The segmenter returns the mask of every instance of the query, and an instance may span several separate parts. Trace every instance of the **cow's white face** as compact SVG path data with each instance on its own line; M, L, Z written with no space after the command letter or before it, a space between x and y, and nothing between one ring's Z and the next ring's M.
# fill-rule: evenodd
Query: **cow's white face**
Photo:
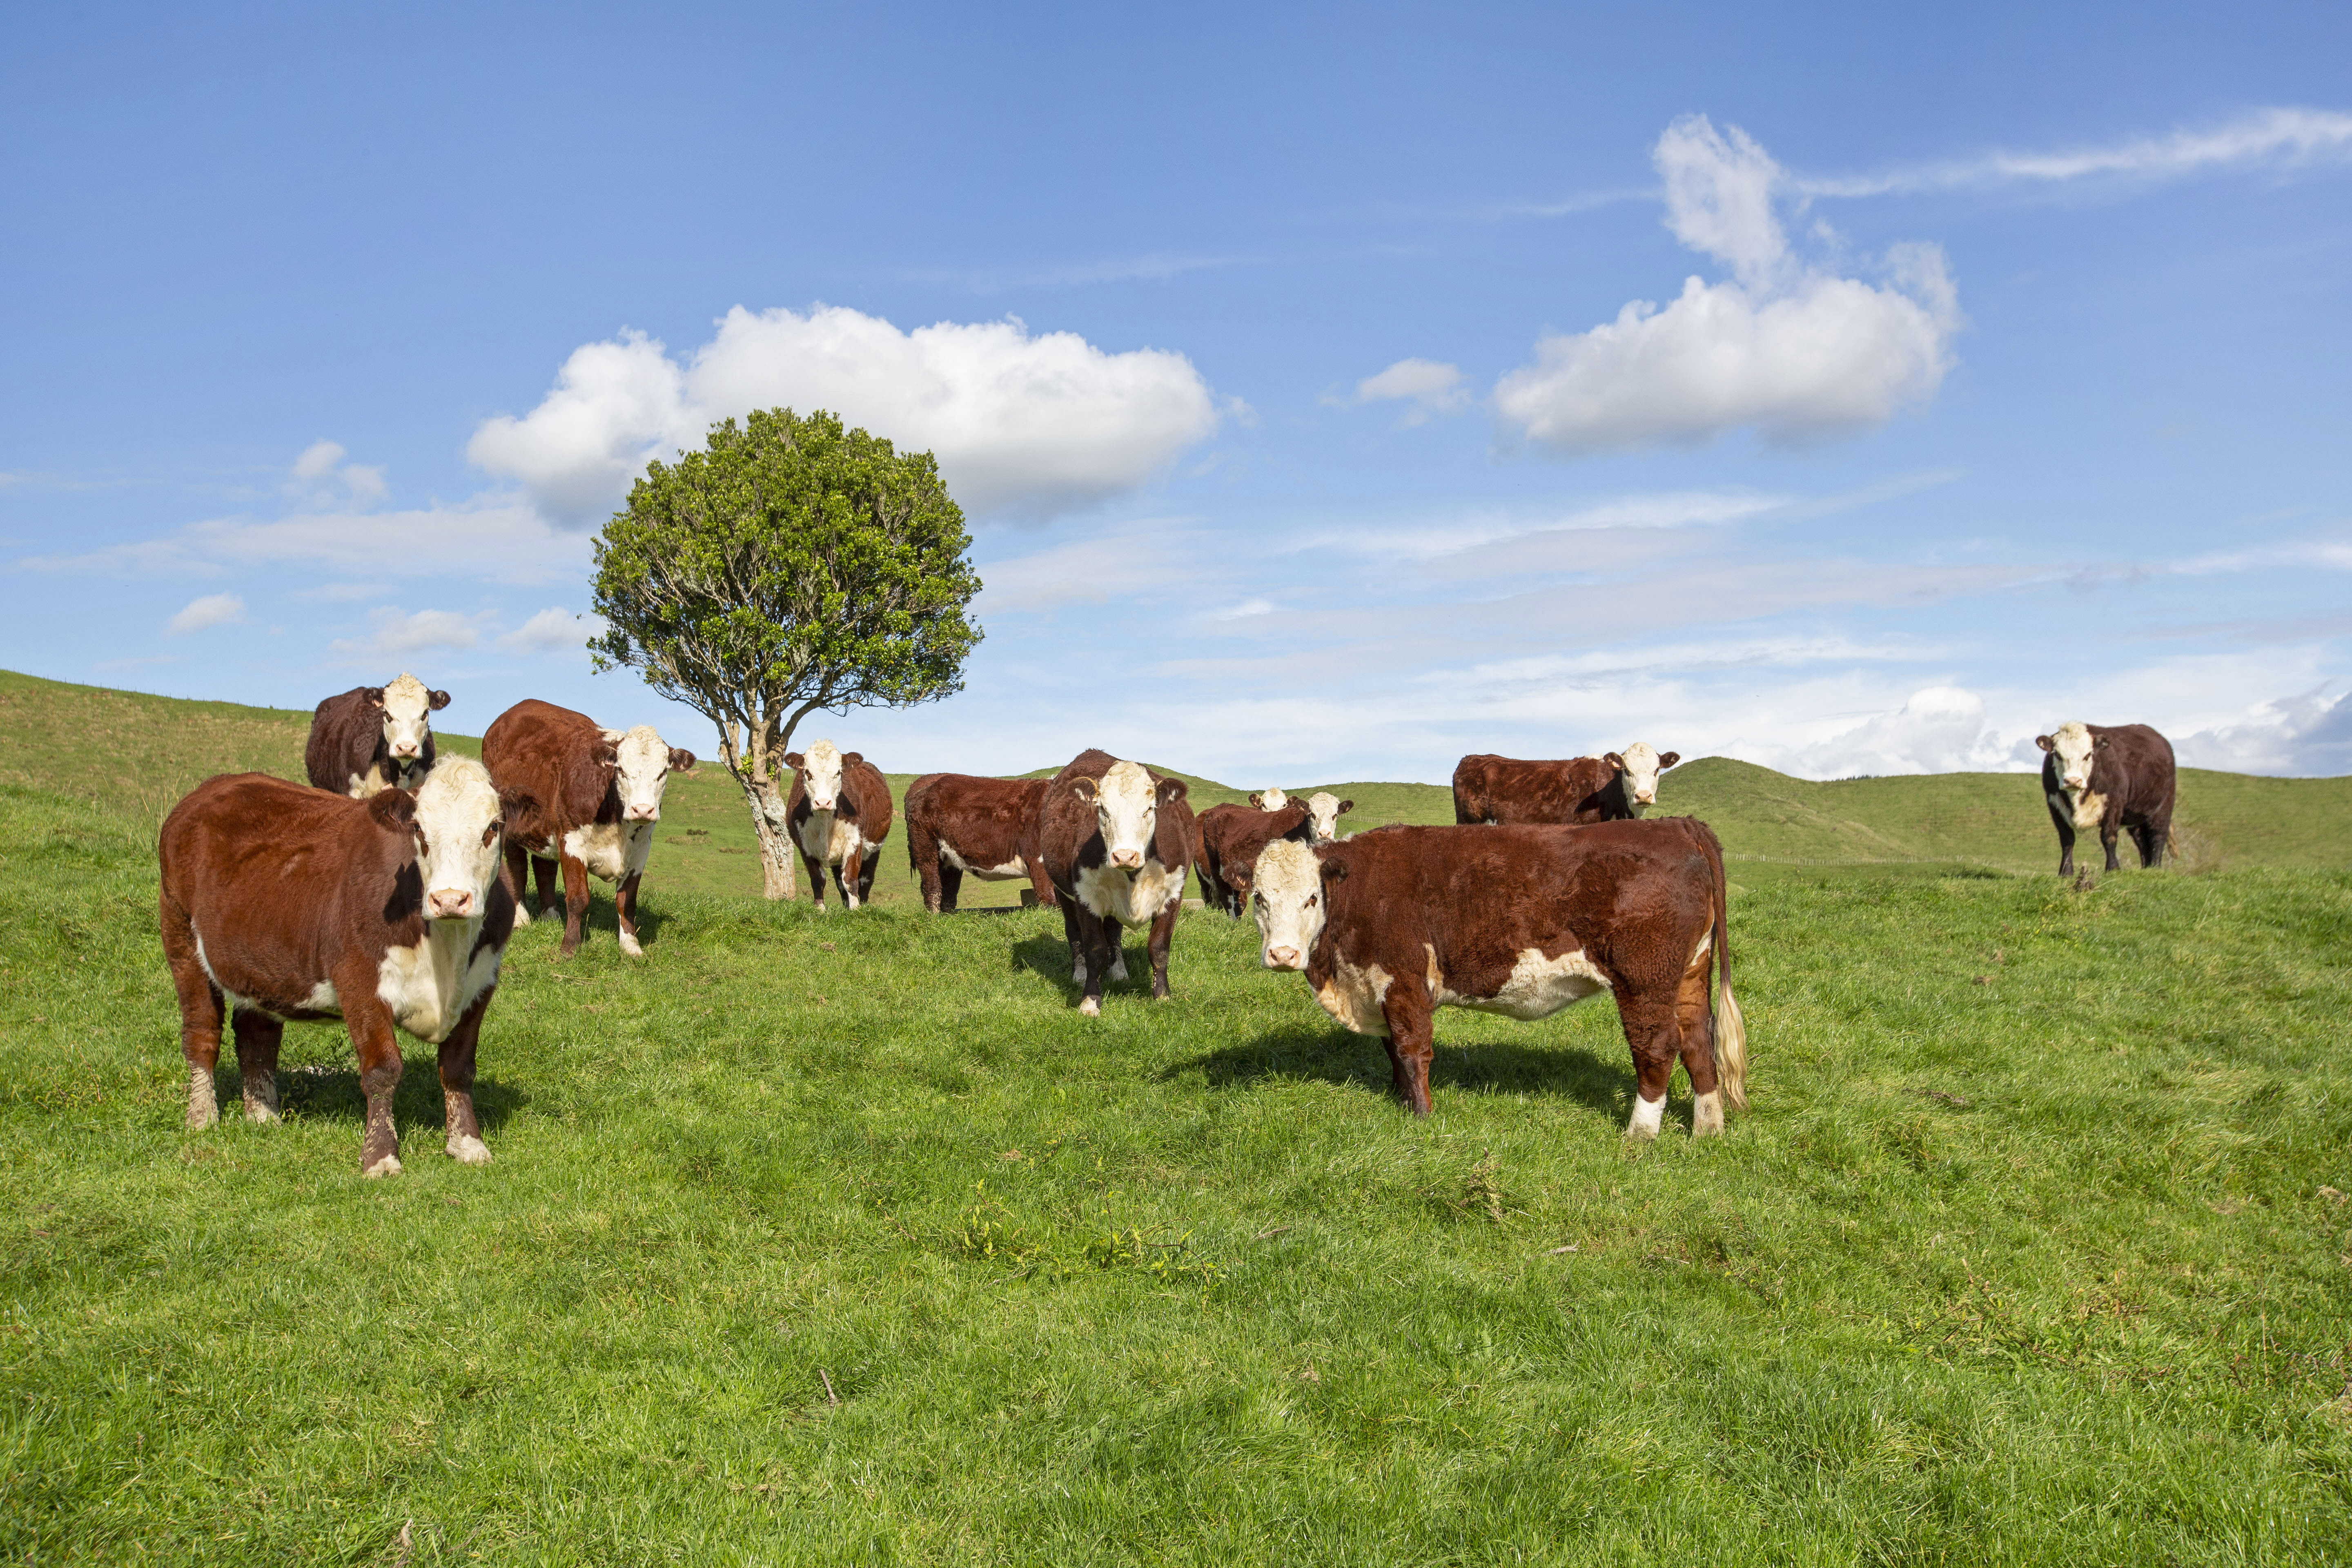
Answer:
M657 821L674 755L651 725L639 725L625 732L606 731L604 737L616 746L615 784L625 822Z
M1339 800L1328 791L1319 791L1311 795L1307 801L1313 840L1318 843L1329 842L1337 837L1336 830L1338 818L1352 810L1352 800Z
M844 755L831 740L820 739L808 748L795 765L803 789L813 811L831 811L836 809L842 787L845 763Z
M2086 725L2079 721L2071 721L2062 725L2050 735L2038 738L2039 744L2055 758L2062 789L2075 793L2087 789L2095 749L2094 740Z
M1121 761L1106 772L1093 791L1098 828L1107 848L1109 867L1131 872L1142 868L1156 835L1156 791L1149 772L1139 763Z
M1293 840L1276 840L1267 845L1255 862L1251 906L1262 935L1261 963L1266 969L1303 971L1326 920L1320 863L1310 847Z
M1280 788L1272 788L1251 794L1248 797L1249 803L1260 810L1270 813L1280 811L1289 803L1290 797Z
M411 762L420 757L430 730L429 712L448 704L447 693L432 691L412 675L404 672L382 689L383 734L390 755L398 762Z
M425 917L429 920L474 919L485 915L488 892L499 867L504 823L499 796L482 763L472 758L460 755L441 757L415 793L415 835L418 842L416 858L425 892Z
M1637 742L1618 752L1610 752L1604 760L1617 765L1622 774L1628 802L1637 816L1656 802L1660 773L1679 762L1678 752L1661 753L1645 742Z

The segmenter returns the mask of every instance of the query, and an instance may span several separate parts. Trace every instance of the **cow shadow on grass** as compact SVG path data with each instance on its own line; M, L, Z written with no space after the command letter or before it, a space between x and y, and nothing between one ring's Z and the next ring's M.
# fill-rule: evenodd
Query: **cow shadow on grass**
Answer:
M365 1123L365 1099L355 1063L348 1058L335 1062L281 1063L277 1077L281 1113ZM395 1119L402 1128L445 1125L446 1114L436 1053L429 1048L404 1055L403 1075L394 1097ZM486 1137L500 1128L532 1098L528 1092L488 1076L478 1076L472 1093L478 1120ZM215 1098L224 1120L242 1118L241 1075L226 1052L214 1075Z
M617 942L620 931L616 906L609 898L600 898L593 890L583 918L583 942L593 940ZM635 929L640 944L649 945L656 940L668 920L656 904L641 897L636 908ZM542 912L533 908L531 927L518 927L518 935L524 935L535 928L551 932L553 940L560 942L565 920L564 907L560 900Z
M1571 1100L1615 1120L1629 1115L1634 1082L1629 1058L1611 1058L1574 1045L1544 1046L1503 1039L1449 1044L1441 1032L1431 1064L1432 1090L1495 1094L1536 1094ZM1265 1031L1250 1040L1172 1065L1160 1075L1164 1082L1199 1071L1212 1089L1248 1089L1265 1081L1309 1079L1369 1088L1386 1095L1392 1093L1392 1071L1384 1041L1339 1029L1292 1025Z

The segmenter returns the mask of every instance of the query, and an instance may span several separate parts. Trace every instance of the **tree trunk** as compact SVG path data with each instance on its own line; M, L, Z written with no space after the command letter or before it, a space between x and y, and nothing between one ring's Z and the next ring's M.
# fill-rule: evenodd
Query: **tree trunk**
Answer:
M789 794L778 788L771 750L759 728L750 728L750 755L739 746L732 725L721 727L720 756L744 793L760 849L765 899L789 900L798 898L795 856L783 820Z

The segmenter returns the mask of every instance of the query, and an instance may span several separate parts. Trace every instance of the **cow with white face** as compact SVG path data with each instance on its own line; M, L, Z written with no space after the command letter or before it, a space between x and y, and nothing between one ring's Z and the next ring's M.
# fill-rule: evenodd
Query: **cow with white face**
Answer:
M2046 805L2062 846L2059 875L2072 875L2074 843L2078 830L2095 830L2105 849L2106 871L2120 869L2117 848L2120 831L2131 831L2146 868L2159 864L2167 846L2177 785L2173 750L2162 735L2147 725L2104 727L2071 721L2035 741L2045 755L2042 773Z
M641 957L635 918L639 885L652 848L670 774L693 767L693 752L669 747L650 725L621 731L604 728L582 713L528 699L499 717L483 735L483 759L501 791L529 803L509 821L506 874L518 906L517 924L530 923L527 895L534 862L541 913L554 902L554 881L560 867L567 921L560 955L570 956L583 936L589 874L615 884L614 902L622 952Z
M415 789L433 767L436 753L429 717L452 700L446 691L429 689L413 675L404 672L382 688L360 688L322 700L317 707L305 750L306 772L313 785L363 799L385 788Z
M1313 842L1319 843L1330 842L1337 838L1337 823L1339 818L1353 810L1352 799L1340 799L1328 791L1317 791L1307 799Z
M1073 983L1084 987L1080 1012L1096 1016L1106 980L1128 978L1119 942L1122 926L1147 925L1154 998L1167 998L1169 947L1194 849L1194 825L1184 782L1091 749L1080 754L1050 782L1039 805L1039 852L1064 912L1073 964Z
M786 752L782 762L793 771L793 782L782 809L782 824L803 858L819 913L825 910L824 879L829 868L843 905L852 910L869 900L879 863L879 849L892 827L892 801L884 774L857 752L842 752L831 740L820 739L803 752Z
M361 1171L370 1177L399 1173L394 1100L403 1065L395 1028L438 1047L448 1154L469 1165L489 1162L471 1099L478 1031L497 982L515 907L498 873L508 806L478 762L456 755L441 762L415 792L383 789L361 802L256 773L212 779L191 793L168 817L160 837L162 938L182 1012L182 1048L190 1071L186 1122L192 1130L212 1125L218 1114L213 1080L225 1013L232 1019L246 1113L255 1122L278 1120L276 1070L285 1022L342 1017L356 1052L366 1107Z
M1619 785L1627 815L1639 818L1656 803L1660 773L1675 766L1680 760L1677 752L1661 753L1645 742L1637 742L1624 748L1622 752L1607 752L1601 760L1619 771Z
M1677 752L1660 753L1644 742L1601 756L1559 760L1525 760L1482 753L1463 757L1454 773L1453 791L1458 824L1576 826L1640 817L1657 801L1658 775L1681 761Z
M1278 788L1271 788L1262 791L1250 793L1246 797L1249 805L1253 807L1265 812L1275 813L1284 810L1290 803L1291 797L1284 791Z

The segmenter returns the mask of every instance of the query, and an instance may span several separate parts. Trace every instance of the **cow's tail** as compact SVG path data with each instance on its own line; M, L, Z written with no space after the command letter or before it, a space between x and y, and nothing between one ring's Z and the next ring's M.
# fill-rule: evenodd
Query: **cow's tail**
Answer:
M1746 1092L1747 1045L1744 1020L1734 993L1727 918L1727 879L1719 842L1707 826L1694 820L1707 855L1713 879L1713 918L1712 944L1720 972L1720 1003L1716 1011L1714 1035L1722 1090L1728 1108L1744 1112L1749 1108Z

